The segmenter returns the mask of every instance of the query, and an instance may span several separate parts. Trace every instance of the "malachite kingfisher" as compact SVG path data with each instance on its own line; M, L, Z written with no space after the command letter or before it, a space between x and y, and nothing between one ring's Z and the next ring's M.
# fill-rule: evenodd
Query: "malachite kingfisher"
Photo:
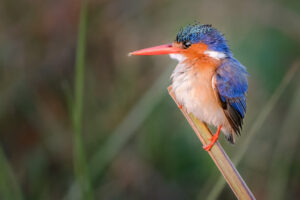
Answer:
M228 46L224 35L211 25L206 24L202 25L197 23L182 28L177 35L174 43L138 50L130 53L130 55L154 55L169 54L171 58L175 59L179 62L176 67L171 76L172 82L172 88L176 98L180 105L179 108L185 108L187 112L192 114L205 123L218 127L218 129L211 139L211 143L203 147L206 151L210 150L217 140L221 130L229 142L235 143L236 135L240 135L246 110L246 95L248 88L247 73L246 69L238 60L234 58L232 53Z

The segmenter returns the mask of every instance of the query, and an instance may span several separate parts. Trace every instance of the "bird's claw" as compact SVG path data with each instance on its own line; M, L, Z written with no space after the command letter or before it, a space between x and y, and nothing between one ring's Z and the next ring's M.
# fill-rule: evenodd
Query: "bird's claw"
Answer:
M212 150L211 149L217 141L221 130L222 126L219 126L217 131L216 134L215 134L210 138L207 140L211 141L208 145L204 145L203 148L204 150L208 151Z
M211 143L207 145L202 146L204 147L202 148L206 151L210 151L212 147L214 144L215 143Z

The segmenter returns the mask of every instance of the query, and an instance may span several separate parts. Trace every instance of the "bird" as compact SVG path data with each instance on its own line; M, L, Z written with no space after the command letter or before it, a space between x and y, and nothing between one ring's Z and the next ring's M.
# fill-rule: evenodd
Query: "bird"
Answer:
M200 120L207 124L217 127L217 131L212 137L209 144L202 146L206 151L210 151L218 139L221 131L222 131L226 138L230 143L234 144L236 140L236 136L240 135L246 111L246 99L248 88L248 73L246 69L233 55L223 34L210 24L204 24L197 23L190 24L179 30L175 39L172 43L143 49L131 52L129 55L157 55L168 54L172 59L176 59L178 63L171 75L172 85L172 89L179 104L180 109L184 108L189 113L191 113Z

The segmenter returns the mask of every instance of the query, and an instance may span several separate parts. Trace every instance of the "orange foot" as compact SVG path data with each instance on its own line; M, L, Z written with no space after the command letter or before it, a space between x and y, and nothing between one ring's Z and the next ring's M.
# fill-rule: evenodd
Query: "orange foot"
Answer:
M184 107L180 104L178 105L179 109L182 109Z
M216 142L218 139L222 126L220 126L222 125L218 126L218 130L217 131L212 137L210 140L211 141L208 145L204 145L203 148L204 150L209 151L210 151L210 150Z

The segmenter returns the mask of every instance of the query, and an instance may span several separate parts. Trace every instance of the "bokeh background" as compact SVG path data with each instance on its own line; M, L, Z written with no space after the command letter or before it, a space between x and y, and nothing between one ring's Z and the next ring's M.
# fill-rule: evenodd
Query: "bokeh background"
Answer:
M177 63L166 56L144 57L127 57L128 52L145 47L172 42L180 28L190 23L198 22L212 24L224 33L236 58L247 67L250 74L249 80L248 109L242 134L236 145L229 145L222 136L220 142L233 160L238 163L237 167L257 199L297 199L300 195L300 158L299 154L300 138L300 4L298 0L285 1L281 0L247 1L231 0L227 1L193 0L189 1L173 0L122 0L106 1L88 0L87 5L86 56L83 91L82 126L82 140L86 162L94 198L111 200L160 199L234 199L234 195L226 184L223 189L219 172L177 107L168 94L166 89L170 83L169 76ZM74 104L75 63L81 4L81 0L29 0L1 0L0 6L0 199L84 199L74 172L74 163L78 157L73 156L74 136L72 121L72 111Z

